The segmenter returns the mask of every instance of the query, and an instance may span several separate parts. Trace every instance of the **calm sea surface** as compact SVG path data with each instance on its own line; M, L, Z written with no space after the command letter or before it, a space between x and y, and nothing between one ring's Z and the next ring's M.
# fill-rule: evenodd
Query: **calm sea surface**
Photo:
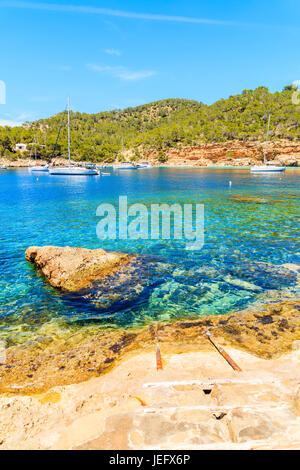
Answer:
M49 325L94 324L113 327L141 325L155 320L168 321L174 318L194 317L206 314L222 314L243 309L255 304L290 298L300 294L295 273L280 267L285 263L300 264L300 170L289 170L283 175L252 175L246 170L173 169L159 169L112 172L111 176L93 177L50 176L46 174L32 174L25 170L0 171L0 339L5 337L11 344L27 341L46 330ZM148 273L142 270L140 279L129 279L128 289L136 293L128 297L112 284L108 293L111 298L116 293L116 302L105 303L100 294L98 304L85 298L67 296L50 287L25 260L24 251L31 245L79 246L89 248L102 248L143 255L143 263L154 259L154 267ZM97 206L104 202L118 205L119 195L128 195L128 204L139 202L148 206L152 203L203 203L205 208L205 245L200 251L186 251L185 242L168 240L140 240L98 241L95 228L99 219L96 215ZM260 199L246 201L245 196Z

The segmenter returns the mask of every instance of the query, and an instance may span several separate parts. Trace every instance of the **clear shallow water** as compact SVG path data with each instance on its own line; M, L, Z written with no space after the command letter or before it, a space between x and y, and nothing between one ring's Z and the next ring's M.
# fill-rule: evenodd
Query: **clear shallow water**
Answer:
M93 324L112 327L141 325L154 319L165 320L209 314L223 314L270 300L278 300L298 295L299 291L295 274L280 267L283 263L300 263L300 238L299 231L300 203L300 170L288 170L285 175L252 175L247 171L223 171L195 169L161 169L125 171L102 177L68 177L31 174L26 170L0 172L0 331L0 337L6 337L10 344L26 341L57 325L60 329L74 323L78 325ZM116 302L108 302L100 295L97 301L84 298L65 296L49 286L24 259L24 251L31 245L65 245L107 249L132 253L155 259L150 270L138 268L135 276L123 287ZM139 240L99 241L96 235L96 225L100 219L95 215L98 205L107 201L117 206L119 195L128 195L128 204L140 202L150 207L150 203L202 203L205 207L205 245L201 251L186 251L184 242L168 240ZM238 196L264 198L264 204L239 201ZM113 282L109 287L108 295L114 294Z

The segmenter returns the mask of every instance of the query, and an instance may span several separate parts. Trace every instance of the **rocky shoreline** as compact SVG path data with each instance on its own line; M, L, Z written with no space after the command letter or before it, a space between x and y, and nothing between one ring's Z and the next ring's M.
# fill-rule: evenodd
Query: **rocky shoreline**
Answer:
M159 322L156 335L153 324L136 328L103 327L96 323L76 324L55 323L46 325L37 333L36 338L19 345L13 345L6 350L6 361L0 365L0 393L27 394L44 392L54 386L81 382L100 375L107 371L127 353L153 347L158 337L164 351L177 353L182 349L196 351L206 350L209 345L206 335L208 327L219 343L231 346L264 359L272 359L291 351L295 345L300 345L300 298L253 308L245 311L224 315L206 315L181 321ZM26 250L26 259L34 265L38 273L42 273L53 287L97 301L97 291L105 289L106 277L109 283L116 282L122 299L127 288L127 280L134 288L137 279L144 275L142 270L136 272L133 267L137 261L135 257L117 253L108 253L101 249L89 250L84 248L43 246L45 247L31 247ZM284 265L284 269L297 277L299 273L298 267L293 265ZM151 271L145 269L145 283L151 275ZM151 266L151 258L141 263ZM119 277L111 278L118 271ZM101 304L97 307L101 315ZM114 301L117 294L113 294Z
M41 160L43 159L35 160L31 158L23 157L21 157L14 160L13 160L2 157L0 159L0 167L6 167L10 169L18 169L29 168L38 165L45 165L49 163L47 160ZM68 160L60 158L57 158L53 159L53 165L56 166L64 166L68 164Z
M166 163L168 166L183 167L209 167L214 166L221 167L247 167L263 162L264 142L260 141L249 141L245 142L234 140L233 141L214 143L206 143L190 146L182 146L161 149L160 151L154 150L140 149L140 161L148 161L154 166L159 166ZM280 164L293 167L300 166L300 144L296 142L287 140L280 140L268 142L268 160L276 162ZM6 166L9 168L24 168L36 165L37 161L24 157L13 161L4 158L0 158L0 166ZM55 158L52 163L56 166L64 166L69 162L65 159L59 158ZM125 150L125 159L130 159L134 157L134 149ZM165 157L164 163L159 161L161 152ZM37 162L42 165L49 163L43 159ZM112 163L104 165L109 167Z
M8 348L5 364L0 364L0 393L23 394L42 393L55 386L82 382L101 375L109 370L125 355L134 350L138 353L147 348L154 348L157 340L153 325L137 329L132 328L106 329L95 326L64 328L47 344L42 340ZM190 351L207 351L210 347L206 337L207 327L220 344L232 347L264 359L273 359L300 347L300 299L297 300L267 305L262 308L232 314L211 316L202 316L197 319L158 324L158 336L163 352L178 354L181 350Z
M91 332L76 343L75 335L62 343L47 348L16 348L9 352L5 372L0 366L1 382L0 407L0 449L178 449L235 449L300 448L299 418L300 414L300 368L299 303L289 302L270 306L260 311L215 317L202 317L196 321L188 321L150 326L141 330ZM224 348L241 368L241 372L235 372L215 350L205 335L209 326L216 342ZM155 356L157 336L160 344L163 370L156 370Z
M248 167L262 162L265 147L264 142L258 141L251 141L243 142L234 140L222 143L209 143L190 146L182 146L175 148L166 148L161 151L167 156L169 165L176 166L221 166ZM268 159L287 166L300 166L300 143L281 140L282 141L272 141L268 143ZM158 152L153 152L145 152L145 156L151 161L155 162L158 156Z
M227 315L207 315L180 321L158 322L137 328L102 327L96 324L68 325L63 322L42 327L35 339L6 348L6 361L0 364L0 449L144 449L148 448L185 449L300 448L299 422L300 410L300 298L270 304ZM121 279L132 276L131 256L122 254L79 248L45 246L27 248L26 257L52 286L66 292L86 294L88 288L92 290L95 282L104 282L109 274L119 271ZM242 370L236 373L213 347L207 336L208 332L213 335L213 341L227 351ZM156 370L156 352L158 342L162 359L162 370ZM283 265L298 276L300 270L294 265Z

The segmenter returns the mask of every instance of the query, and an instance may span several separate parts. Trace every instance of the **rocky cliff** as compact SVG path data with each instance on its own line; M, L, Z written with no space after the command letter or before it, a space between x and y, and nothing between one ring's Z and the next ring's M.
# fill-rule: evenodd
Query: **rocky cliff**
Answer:
M233 140L233 141L218 143L205 143L194 146L183 146L163 149L163 153L168 157L167 164L178 166L250 166L263 161L263 157L265 145L262 141L252 141L244 142ZM269 142L267 147L269 160L273 160L287 166L300 166L300 143L283 140ZM145 152L145 157L154 163L158 160L159 151L150 152Z

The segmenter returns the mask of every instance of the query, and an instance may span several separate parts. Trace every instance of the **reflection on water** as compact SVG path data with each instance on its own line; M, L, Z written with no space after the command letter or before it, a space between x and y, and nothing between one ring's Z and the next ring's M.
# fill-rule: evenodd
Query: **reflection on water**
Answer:
M10 343L27 341L46 331L59 331L70 326L95 325L102 327L135 326L150 322L154 319L162 321L178 317L188 317L214 313L221 314L247 307L254 303L293 297L298 294L297 273L280 266L285 263L300 263L299 226L300 170L289 170L283 175L268 174L262 175L252 174L248 171L226 171L194 169L153 169L115 173L107 177L70 177L42 175L37 176L22 170L10 171L0 175L0 212L1 216L0 239L1 270L0 275L0 338L5 337ZM205 205L205 245L201 251L185 251L185 241L159 240L125 240L100 242L96 236L96 208L105 201L117 205L119 195L127 195L129 204L140 202L149 206L153 203L200 203ZM68 245L128 252L139 255L126 280L119 274L107 279L106 284L83 296L68 296L50 287L24 259L24 252L29 245Z

